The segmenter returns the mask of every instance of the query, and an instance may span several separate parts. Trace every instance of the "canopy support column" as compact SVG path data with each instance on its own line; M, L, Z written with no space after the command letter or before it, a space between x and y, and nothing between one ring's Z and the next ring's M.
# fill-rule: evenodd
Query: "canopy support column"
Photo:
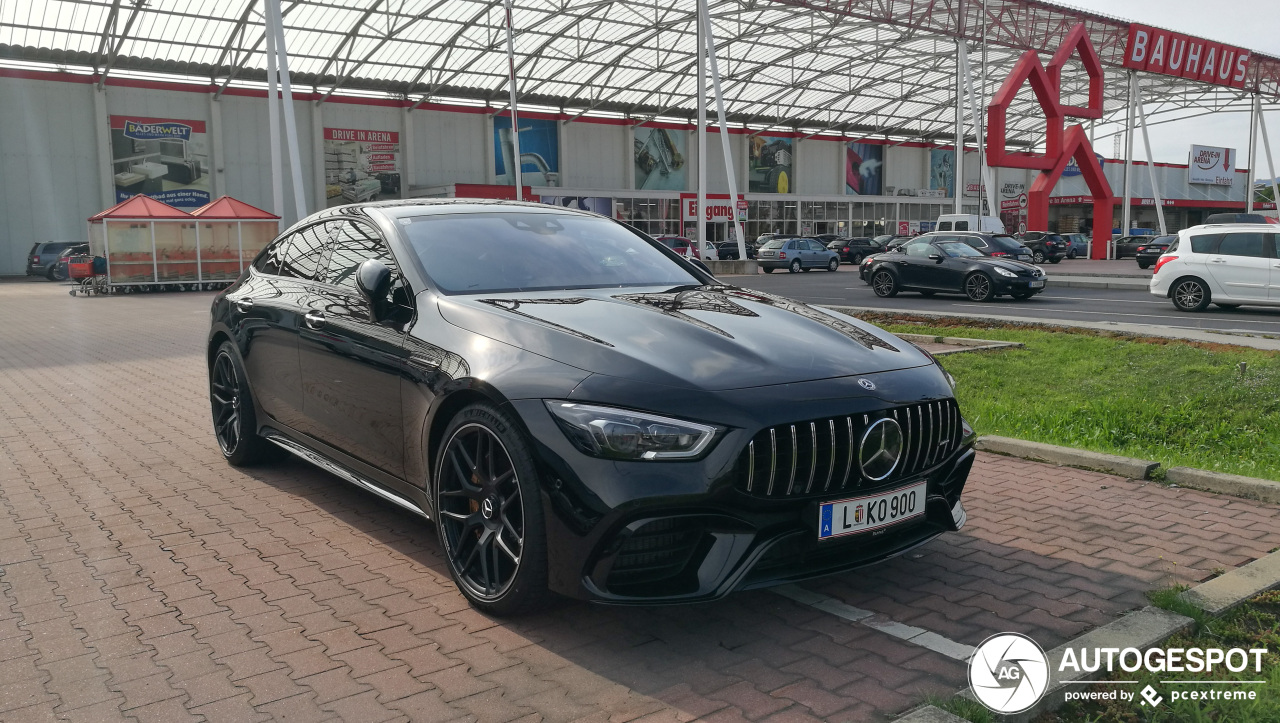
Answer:
M506 40L509 71L509 81L512 157L512 173L516 200L523 200L521 168L522 164L519 137L517 106L517 91L516 74L514 58L513 21L512 0L505 0Z
M1136 98L1135 100L1136 78L1136 72L1130 69L1127 74L1128 92L1128 108L1125 135L1125 154L1123 172L1123 203L1121 236L1128 235L1131 225L1131 175L1130 171L1133 155L1133 144ZM1108 249L1108 259L1114 259L1114 243Z
M730 148L730 142L716 54L714 32L710 20L706 0L698 0L706 51L708 56L717 108L722 150L730 197L730 207L733 211L732 221L740 260L746 260L745 238L742 222L738 220L737 213L738 192L733 160Z
M1160 235L1167 235L1167 229L1157 177L1148 133L1140 87L1135 82L1136 109L1140 124L1142 133L1151 185L1159 223Z

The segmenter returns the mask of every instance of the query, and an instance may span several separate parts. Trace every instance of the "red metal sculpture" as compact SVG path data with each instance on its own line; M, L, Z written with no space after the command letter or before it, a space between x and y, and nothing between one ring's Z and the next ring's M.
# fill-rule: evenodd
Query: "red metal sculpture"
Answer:
M1080 23L1072 28L1045 69L1034 50L1023 54L988 106L987 162L990 166L1040 170L1028 194L1027 230L1048 231L1049 194L1073 157L1092 195L1094 208L1092 258L1106 259L1111 236L1113 213L1113 193L1082 126L1077 123L1065 128L1065 117L1101 118L1103 109L1103 71L1099 57L1093 47L1084 24ZM1006 112L1022 86L1028 81L1045 116L1045 153L1041 155L1026 152L1008 153L1006 149ZM1074 54L1078 56L1089 79L1089 98L1087 107L1064 105L1061 100L1061 74L1066 63Z

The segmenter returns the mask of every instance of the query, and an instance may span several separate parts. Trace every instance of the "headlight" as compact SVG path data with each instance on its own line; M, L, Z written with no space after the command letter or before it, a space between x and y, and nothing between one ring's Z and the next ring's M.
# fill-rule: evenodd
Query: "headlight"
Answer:
M706 451L721 428L708 425L626 410L561 401L547 400L545 404L565 434L580 450L589 455L613 459L640 460L672 460L696 458Z
M1016 273L1001 267L994 267L996 272L1001 275L1007 277L1015 277L1018 275Z

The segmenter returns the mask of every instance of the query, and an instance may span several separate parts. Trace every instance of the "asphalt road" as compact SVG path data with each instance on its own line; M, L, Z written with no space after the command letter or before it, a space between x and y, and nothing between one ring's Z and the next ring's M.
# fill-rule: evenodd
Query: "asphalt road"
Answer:
M1109 322L1158 325L1167 327L1280 334L1280 308L1247 307L1228 312L1212 306L1206 311L1192 314L1177 311L1169 301L1139 290L1053 288L1052 273L1046 291L1030 299L1020 301L1005 297L986 303L975 303L959 294L926 298L918 293L904 292L893 298L883 299L876 296L850 265L844 265L837 274L819 270L797 274L781 272L749 278L740 276L726 278L729 283L785 296L812 304L861 306L890 310L941 311L956 313L991 314L1054 321Z

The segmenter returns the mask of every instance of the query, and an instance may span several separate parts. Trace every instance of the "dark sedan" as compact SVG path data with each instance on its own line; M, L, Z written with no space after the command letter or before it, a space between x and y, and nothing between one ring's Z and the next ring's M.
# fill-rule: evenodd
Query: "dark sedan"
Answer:
M216 442L231 465L251 464L279 447L413 514L434 520L452 577L473 606L492 614L513 614L534 608L555 593L620 605L689 602L855 568L903 553L965 523L961 495L974 460L972 431L960 414L950 377L925 352L854 317L722 283L658 242L609 218L542 204L459 199L358 204L328 209L301 221L268 245L232 286L215 296L207 352Z
M1009 295L1017 299L1027 299L1045 290L1045 277L1042 270L1030 264L985 256L965 243L956 240L922 237L896 250L875 256L866 270L866 277L878 297L891 297L902 291L917 291L927 296L937 293L962 293L974 301L989 301L1001 295Z
M838 253L842 261L857 265L867 256L882 251L882 247L875 245L872 238L864 237L847 237L845 238L838 238L828 243L828 248Z
M717 253L719 260L740 260L738 243L734 242L722 242L716 245ZM757 259L757 253L755 248L752 243L748 242L744 244L748 259Z
M1155 237L1148 235L1138 235L1136 236L1126 236L1116 239L1112 242L1114 251L1114 259L1120 259L1131 256L1136 257L1138 247L1150 242Z
M1163 255L1178 237L1174 235L1167 235L1153 238L1145 243L1138 246L1135 251L1137 264L1141 269L1147 269L1154 265L1161 255Z

